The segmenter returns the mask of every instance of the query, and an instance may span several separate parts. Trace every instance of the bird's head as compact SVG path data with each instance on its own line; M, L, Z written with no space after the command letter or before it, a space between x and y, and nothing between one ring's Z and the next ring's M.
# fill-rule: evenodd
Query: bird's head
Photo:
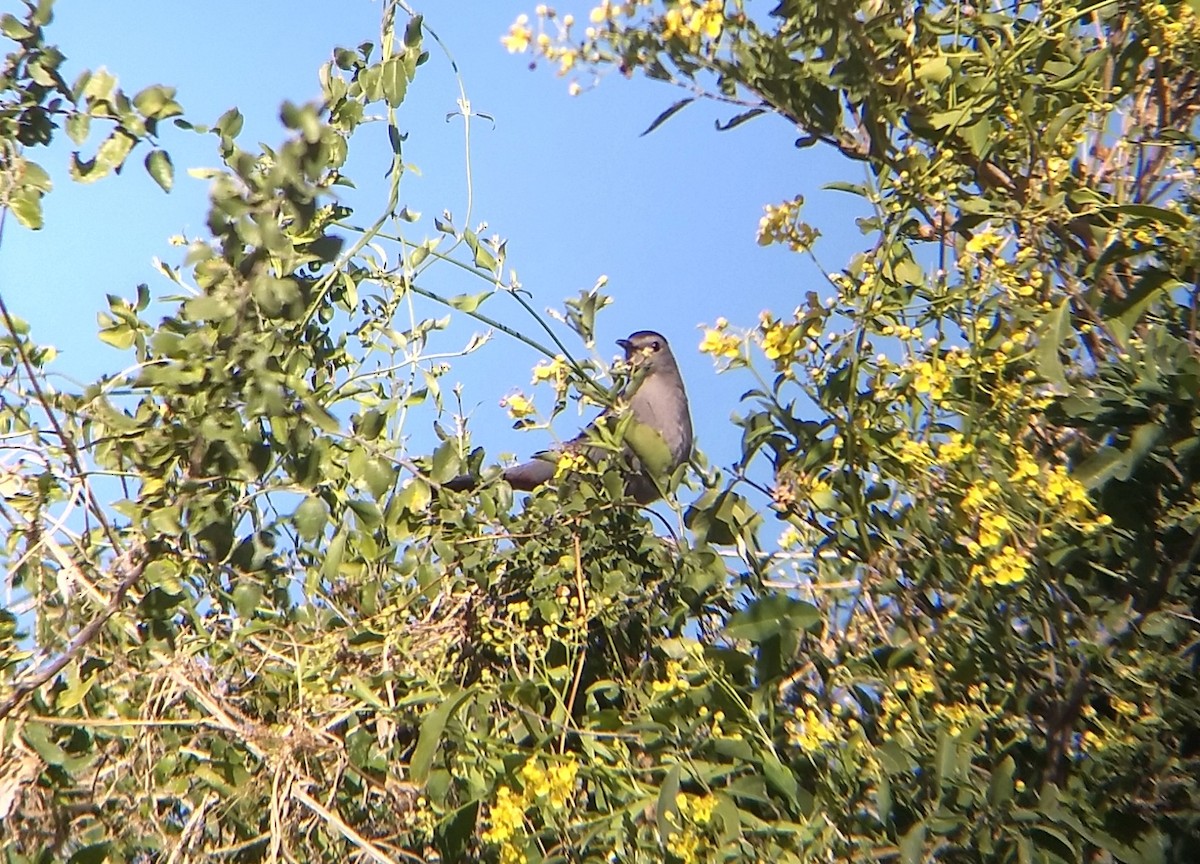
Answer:
M617 344L625 351L626 359L632 366L646 368L651 372L675 367L675 361L665 337L654 331L643 330L635 332L626 338L617 340Z

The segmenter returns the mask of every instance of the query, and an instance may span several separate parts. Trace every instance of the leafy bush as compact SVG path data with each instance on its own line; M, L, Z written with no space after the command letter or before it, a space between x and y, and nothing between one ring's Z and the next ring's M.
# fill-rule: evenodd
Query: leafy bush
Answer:
M797 126L800 146L829 145L865 168L863 183L838 185L871 205L866 247L796 308L742 328L716 321L700 346L730 373L754 378L740 422L743 457L731 473L697 470L700 495L672 524L623 500L619 469L601 464L517 506L503 483L463 496L438 486L478 460L464 431L445 432L434 454L409 453L405 443L422 405L441 411L447 365L425 349L446 320L418 314L417 297L491 325L481 306L496 296L526 302L505 270L505 245L438 218L433 241L407 239L417 215L397 208L404 171L397 114L425 56L422 20L385 21L381 45L334 52L320 105L285 107L290 138L271 152L242 150L236 111L197 132L214 135L226 168L213 174L209 237L188 240L187 267L166 272L190 293L157 325L145 319L149 297L113 299L100 338L135 354L132 370L73 393L48 388L42 370L51 359L6 305L3 507L6 564L32 611L0 619L0 803L7 860L346 860L610 860L1193 861L1200 853L1197 538L1196 118L1200 27L1191 4L1041 3L983 10L963 4L789 0L760 15L737 2L601 3L583 24L542 6L503 37L509 50L536 52L574 76L639 71L689 89L653 126L702 97L736 106L727 127L774 114ZM5 65L4 135L7 205L30 228L47 185L25 154L86 116L114 124L94 163L114 168L155 135L154 120L182 113L165 87L128 100L112 82L69 88L55 74L62 55L43 41L49 3L0 25L15 46ZM383 112L396 151L387 203L365 230L331 195L368 111ZM563 407L573 392L608 402L626 374L581 357L556 337L539 372ZM794 197L766 207L759 238L818 259L819 236ZM587 344L602 295L570 301L563 317ZM447 296L435 286L449 267L484 280L480 294ZM147 170L168 178L169 157L154 149Z

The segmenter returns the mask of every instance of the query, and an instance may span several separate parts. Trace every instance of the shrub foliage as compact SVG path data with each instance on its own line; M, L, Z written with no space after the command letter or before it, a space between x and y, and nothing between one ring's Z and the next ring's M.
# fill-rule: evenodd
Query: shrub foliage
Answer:
M465 496L438 485L482 460L447 407L445 327L453 315L495 328L490 306L530 303L507 265L504 241L403 207L405 93L428 58L425 22L388 3L377 42L335 51L320 72L321 101L281 110L288 137L273 149L244 149L237 110L202 126L161 85L127 96L105 71L63 79L63 54L46 41L51 2L0 19L7 46L0 111L3 206L24 229L39 229L50 176L33 159L63 131L76 145L69 172L83 182L118 172L136 152L165 191L174 177L158 124L211 137L219 154L205 236L183 238L184 263L161 268L180 292L155 324L148 290L110 299L99 337L131 358L126 371L74 389L45 375L54 358L3 300L0 487L8 597L0 612L0 828L6 861L441 860L1188 862L1200 855L1200 695L1196 681L1200 543L1200 357L1196 321L1200 22L1192 2L913 3L909 0L785 0L770 10L736 0L605 3L574 15L540 6L501 39L556 66L578 92L614 71L665 80L686 94L650 126L703 99L729 110L721 129L782 118L796 129L798 148L834 147L863 181L832 185L868 205L862 253L831 264L791 189L765 208L758 239L811 257L827 276L791 310L709 327L699 348L752 384L737 425L743 456L727 473L697 462L662 515L623 501L619 468L601 464L519 502L502 483ZM519 337L547 354L535 373L560 411L573 396L609 404L626 374L584 354L606 298L594 291L566 303L567 336L534 317ZM378 215L353 213L338 195L351 145L386 133L394 156ZM435 451L415 452L410 441L433 428ZM524 396L508 402L519 423L532 423ZM466 275L479 293L451 293Z

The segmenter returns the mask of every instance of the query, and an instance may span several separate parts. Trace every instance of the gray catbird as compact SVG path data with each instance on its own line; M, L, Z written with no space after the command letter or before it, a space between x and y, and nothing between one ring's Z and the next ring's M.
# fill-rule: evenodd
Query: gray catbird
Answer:
M652 331L638 331L616 343L625 350L627 360L635 370L636 389L629 398L629 411L636 422L654 430L660 435L670 454L669 468L673 470L689 459L692 451L693 433L685 387L676 362L664 336ZM529 461L504 470L502 477L516 490L530 491L552 479L556 475L558 458L564 450L579 452L594 460L600 458L604 449L587 445L592 435L590 428L565 444L558 450L541 452ZM627 480L627 491L642 505L657 500L661 493L655 481L645 473L634 473ZM471 475L461 475L441 485L445 488L461 492L475 488L479 480Z

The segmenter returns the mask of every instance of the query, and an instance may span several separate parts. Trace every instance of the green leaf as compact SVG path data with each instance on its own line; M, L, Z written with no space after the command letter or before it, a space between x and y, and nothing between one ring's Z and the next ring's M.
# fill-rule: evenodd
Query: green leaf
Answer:
M785 797L794 806L799 805L799 784L791 770L786 767L773 753L767 753L763 755L762 764L764 775L769 785L777 792Z
M330 433L340 433L340 423L327 409L311 396L306 396L303 400L305 411L305 416L310 419L323 431Z
M1070 317L1069 300L1064 299L1045 319L1034 355L1038 373L1044 380L1057 386L1065 391L1068 387L1065 371L1059 355L1060 348L1070 331Z
M155 149L148 154L145 161L145 166L148 173L165 192L170 192L173 186L174 170L169 154L165 150Z
M1076 862L1079 857L1075 846L1071 840L1065 833L1044 824L1031 825L1029 831L1031 837L1039 848L1063 862Z
M371 688L369 684L356 675L351 675L349 678L349 691L368 705L378 710L384 711L387 710L387 705L381 700L376 692Z
M497 263L495 258L492 254L479 240L475 232L467 228L463 233L463 238L474 254L475 267L492 272L496 270Z
M1129 448L1125 452L1120 467L1114 476L1118 479L1123 481L1128 480L1146 457L1166 434L1166 430L1156 422L1148 422L1136 427L1131 436Z
M457 295L448 299L446 302L452 307L469 314L475 312L483 302L494 294L494 291L489 290L474 294L467 294Z
M876 803L879 821L885 825L890 822L893 808L893 800L888 772L882 771L877 773L876 782Z
M14 15L6 13L0 19L0 31L7 37L16 41L20 41L28 38L34 35L34 32L27 27L18 19Z
M725 630L725 635L731 639L743 639L757 643L779 634L784 630L805 631L815 627L821 623L821 611L810 603L779 594L764 596L755 601L747 608L731 616Z
M26 743L49 765L62 765L67 761L68 757L65 751L55 742L51 740L49 729L46 725L39 723L27 723L22 727L21 736Z
M918 263L911 258L906 257L893 264L892 273L896 281L902 285L909 286L922 285L925 280L925 272Z
M1015 761L1011 755L1006 755L992 772L987 799L993 808L999 808L1006 804L1012 798L1014 791L1013 777L1015 773Z
M396 496L396 503L410 512L417 513L425 512L432 500L432 491L429 484L420 477L412 477Z
M1072 476L1088 490L1095 489L1114 477L1121 469L1123 462L1123 453L1119 449L1109 446L1103 446L1073 472Z
M74 112L68 115L65 126L67 133L70 138L77 146L82 144L86 139L90 130L90 124L91 118L89 114L85 112Z
M104 841L85 846L79 849L67 859L67 864L100 864L108 860L112 844L108 841Z
M640 135L645 136L651 133L669 119L688 105L695 101L695 97L688 97L674 103L655 118L652 122Z
M363 477L370 493L377 499L381 498L394 487L397 475L396 467L391 461L380 457L374 457L367 461Z
M624 440L637 457L646 473L653 477L664 477L672 467L673 457L661 434L650 425L632 421L624 433Z
M947 58L941 55L935 55L918 63L916 67L916 76L918 80L927 83L940 84L953 74Z
M59 694L56 704L57 710L65 712L80 704L96 683L98 676L97 671L85 676L72 675L68 679L67 686Z
M408 84L408 76L404 66L403 57L397 56L388 59L382 64L380 81L384 98L389 107L396 108L404 101Z
M924 848L926 832L925 822L918 822L901 838L899 844L901 864L921 864L924 860Z
M409 765L409 775L414 783L422 786L429 776L433 760L447 723L450 718L466 701L474 696L475 690L472 688L461 692L452 698L445 698L432 710L426 714L421 723L417 741Z
M263 597L263 587L255 582L243 581L236 586L233 592L234 607L239 617L246 621L250 620L256 611Z
M768 113L766 109L756 107L736 115L726 122L714 121L717 130L722 132L731 130L750 120L762 115Z
M1145 204L1124 204L1105 208L1106 212L1138 217L1140 219L1164 224L1179 228L1187 228L1190 222L1189 218L1185 213Z
M23 158L19 163L20 185L24 187L42 192L48 192L53 188L53 184L47 172L37 163Z
M321 565L321 576L329 581L340 575L341 567L345 557L347 538L347 532L343 529L336 533L325 552Z
M137 140L121 129L116 129L101 144L97 151L96 160L98 165L119 171Z
M240 112L237 108L231 108L223 114L218 119L213 128L222 135L231 138L236 138L240 133L244 124L244 119Z
M660 840L665 845L672 835L680 833L682 827L677 803L677 799L680 789L681 769L679 765L673 765L668 771L662 783L655 805L655 817Z
M44 224L40 195L29 193L11 195L8 206L21 225L32 230L40 230Z
M321 536L329 519L329 508L324 500L316 496L309 496L297 507L292 516L292 520L302 538L309 540L314 540Z
M382 513L376 503L352 499L347 504L357 518L362 528L369 530L376 528L382 521Z
M174 100L176 89L159 85L151 85L140 92L133 98L133 104L144 117L151 120L164 119L182 114L182 107Z

